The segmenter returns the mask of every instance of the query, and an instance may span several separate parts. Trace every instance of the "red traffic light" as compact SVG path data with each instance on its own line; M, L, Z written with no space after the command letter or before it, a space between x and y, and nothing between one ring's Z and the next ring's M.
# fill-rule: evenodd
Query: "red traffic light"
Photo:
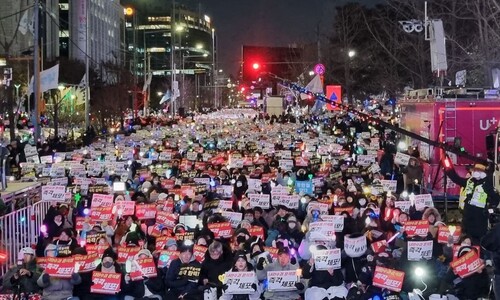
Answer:
M260 64L258 63L253 63L252 66L253 69L256 70L260 69Z

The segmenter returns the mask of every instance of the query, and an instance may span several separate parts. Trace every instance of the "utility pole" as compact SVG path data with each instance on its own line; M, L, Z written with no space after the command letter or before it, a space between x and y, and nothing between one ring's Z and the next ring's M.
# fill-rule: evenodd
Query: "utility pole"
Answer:
M90 127L90 90L89 71L90 67L89 66L90 62L89 58L90 52L90 7L91 0L86 0L85 6L86 10L86 45L85 62L86 66L85 77L85 115L85 131Z
M176 91L174 86L175 86L176 77L175 74L175 40L175 0L173 0L172 3L171 29L171 101L171 108L172 118L176 117L175 116L175 100Z
M40 127L40 109L39 105L40 101L40 61L39 28L39 14L40 4L39 0L35 0L34 13L34 69L34 79L33 83L34 97L34 139L35 145L40 139L41 130Z

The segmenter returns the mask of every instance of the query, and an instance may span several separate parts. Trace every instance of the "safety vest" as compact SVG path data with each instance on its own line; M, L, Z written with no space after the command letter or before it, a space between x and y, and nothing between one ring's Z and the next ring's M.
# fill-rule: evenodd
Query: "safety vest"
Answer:
M460 191L459 202L459 208L464 209L466 199L468 195L472 194L472 196L468 203L471 205L481 208L486 207L487 195L482 186L483 185L477 185L474 189L474 183L471 178L469 178L465 187L462 187Z

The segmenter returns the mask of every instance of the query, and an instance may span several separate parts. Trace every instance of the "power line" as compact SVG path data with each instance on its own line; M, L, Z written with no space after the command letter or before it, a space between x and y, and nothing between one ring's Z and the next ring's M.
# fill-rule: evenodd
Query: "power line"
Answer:
M35 4L31 5L24 9L16 12L10 15L5 16L1 17L0 16L0 21L2 21L8 18L15 16L24 12L34 7L34 5Z

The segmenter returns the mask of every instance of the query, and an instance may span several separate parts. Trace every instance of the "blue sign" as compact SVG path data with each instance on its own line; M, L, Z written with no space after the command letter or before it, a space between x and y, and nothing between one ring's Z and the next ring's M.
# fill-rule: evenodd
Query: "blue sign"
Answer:
M295 184L295 189L296 193L304 192L302 193L304 194L313 195L314 193L313 191L314 189L312 181L308 180L309 181L296 181Z

